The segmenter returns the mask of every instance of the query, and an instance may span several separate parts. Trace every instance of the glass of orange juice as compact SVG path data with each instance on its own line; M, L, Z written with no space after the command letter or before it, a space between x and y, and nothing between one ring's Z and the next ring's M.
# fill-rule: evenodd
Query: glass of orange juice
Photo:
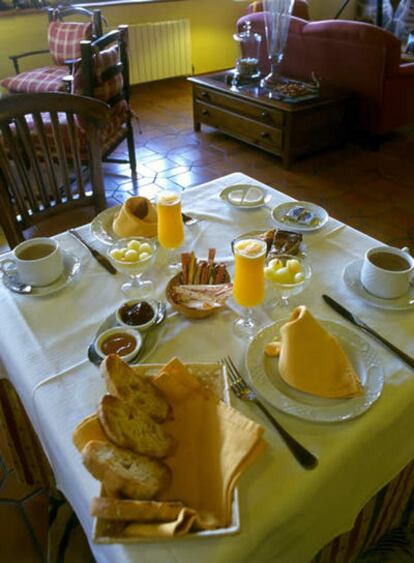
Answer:
M252 308L263 303L265 292L264 267L267 247L266 242L260 239L252 237L244 237L237 240L234 244L233 249L235 257L235 271L233 283L233 296L236 302L244 308L244 312L243 316L235 321L234 326L235 333L239 336L253 336L257 328L257 324L253 318Z
M176 273L180 268L180 263L177 256L177 249L181 246L184 241L184 226L181 209L181 197L179 192L164 191L160 193L157 198L157 231L159 244L169 252L168 261L168 268L171 273Z

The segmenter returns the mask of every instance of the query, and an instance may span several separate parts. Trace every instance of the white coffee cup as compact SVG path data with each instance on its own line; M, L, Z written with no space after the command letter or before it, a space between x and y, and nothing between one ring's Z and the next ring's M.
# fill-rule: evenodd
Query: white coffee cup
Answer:
M38 237L23 242L16 246L13 251L13 258L4 260L0 264L0 269L7 275L13 275L17 273L19 282L36 286L45 286L49 285L59 278L62 274L64 269L62 254L58 243L53 239L45 237Z
M391 299L400 297L408 291L414 268L414 258L408 253L408 249L400 249L389 246L380 246L369 249L365 254L361 270L361 282L365 289L372 294L380 298Z

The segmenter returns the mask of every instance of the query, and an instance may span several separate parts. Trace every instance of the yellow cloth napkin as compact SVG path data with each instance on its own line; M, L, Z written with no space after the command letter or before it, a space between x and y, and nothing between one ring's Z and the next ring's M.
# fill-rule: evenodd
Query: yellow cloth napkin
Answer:
M288 322L283 325L280 330L281 340L281 347L279 361L279 372L282 378L290 385L302 391L315 395L328 398L350 397L362 393L362 388L359 378L336 337L329 334L321 324L316 320L305 306L299 306L294 309Z
M173 455L163 461L170 467L172 474L172 482L157 500L162 501L180 500L185 506L174 522L154 523L130 522L121 534L129 537L143 536L166 537L185 534L191 529L211 529L229 526L231 519L232 497L235 484L243 471L252 463L265 447L265 443L262 437L263 428L220 400L215 394L200 383L178 359L172 359L152 381L164 394L172 406L173 412L173 419L164 423L163 427L176 439L177 447ZM90 439L102 440L102 429L95 415L91 415L77 426L72 439L80 452Z
M157 215L156 210L151 201L144 197L136 196L127 199L123 204L120 211L115 217L113 221L113 230L118 237L131 237L136 236L149 237L153 237L157 235Z

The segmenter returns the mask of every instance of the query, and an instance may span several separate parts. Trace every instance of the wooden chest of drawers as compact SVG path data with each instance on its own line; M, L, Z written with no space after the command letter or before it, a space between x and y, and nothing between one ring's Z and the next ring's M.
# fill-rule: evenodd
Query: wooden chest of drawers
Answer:
M316 98L297 103L286 103L270 98L267 92L258 87L243 88L239 89L227 84L225 73L220 73L188 78L193 85L194 130L200 131L202 123L218 129L224 133L281 157L285 167L289 167L295 158L325 147L342 144L346 137L346 120L347 96L343 94L323 94Z

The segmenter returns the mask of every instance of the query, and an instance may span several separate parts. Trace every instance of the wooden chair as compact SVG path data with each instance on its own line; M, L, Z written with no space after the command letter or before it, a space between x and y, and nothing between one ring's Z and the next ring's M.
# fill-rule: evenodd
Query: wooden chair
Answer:
M12 93L32 93L65 91L68 85L63 79L73 71L73 64L80 56L80 42L84 39L95 39L103 34L103 20L100 10L91 11L81 7L67 6L67 7L48 8L48 49L39 50L26 52L10 56L16 75L8 77L1 81L1 85ZM52 65L37 68L21 73L19 63L21 59L50 52L53 61ZM79 22L65 21L65 17L74 16L87 16L87 22Z
M104 102L75 95L60 93L10 96L0 100L0 223L11 249L26 238L51 234L88 221L106 205L101 162L101 132L108 123L110 112ZM93 206L92 213L86 214L80 209ZM86 171L89 175L89 182L85 179ZM82 134L82 144L79 139L80 130ZM84 170L82 163L88 164Z
M128 147L129 162L133 175L136 175L136 164L135 147L132 123L132 111L129 103L130 95L128 49L128 25L120 25L117 30L112 31L93 41L81 40L81 61L74 74L72 92L102 100L110 106L111 118L107 128L103 132L102 142L103 150L103 160L107 162L124 163L128 161L118 158L108 157L126 138Z

